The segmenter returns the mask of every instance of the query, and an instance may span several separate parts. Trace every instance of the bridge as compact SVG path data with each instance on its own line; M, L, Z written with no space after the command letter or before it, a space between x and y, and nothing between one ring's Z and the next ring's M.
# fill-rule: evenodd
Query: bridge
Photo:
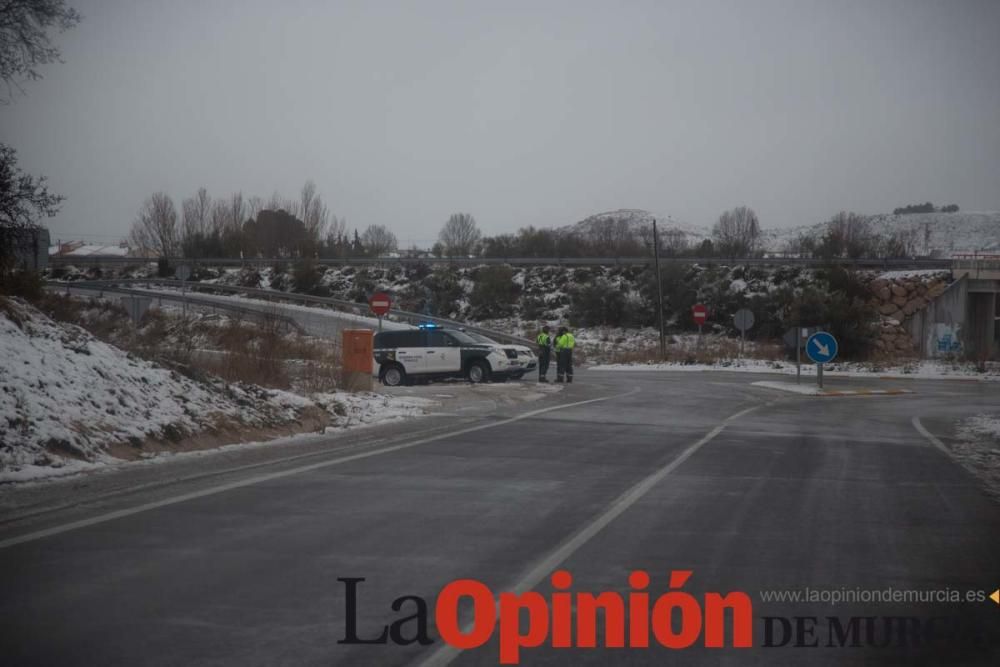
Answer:
M309 258L315 266L403 266L424 265L469 266L492 265L533 266L643 266L653 262L653 258L648 256L633 257L389 257L367 258ZM928 269L951 269L953 261L945 258L863 259L823 259L775 256L765 257L687 257L665 256L660 258L661 263L717 265L786 266L827 266L832 264L877 270ZM302 261L302 258L187 258L183 257L149 258L112 255L56 255L49 258L50 266L131 266L155 263L164 259L172 266L179 265L225 267L265 267Z

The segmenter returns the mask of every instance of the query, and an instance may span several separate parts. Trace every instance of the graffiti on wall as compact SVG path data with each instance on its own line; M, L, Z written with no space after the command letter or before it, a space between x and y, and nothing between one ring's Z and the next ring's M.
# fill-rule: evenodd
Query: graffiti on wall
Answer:
M960 327L952 324L944 323L935 323L930 333L931 340L930 341L929 350L932 356L947 356L954 355L961 352L962 348Z

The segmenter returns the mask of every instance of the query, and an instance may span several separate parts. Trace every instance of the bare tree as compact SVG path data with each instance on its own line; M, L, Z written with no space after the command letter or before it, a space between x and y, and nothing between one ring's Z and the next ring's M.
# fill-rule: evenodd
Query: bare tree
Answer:
M740 206L724 213L720 216L713 229L713 233L718 251L722 254L731 257L751 257L757 247L760 234L760 227L757 215L750 207Z
M859 258L866 255L878 255L877 241L874 237L869 220L864 216L851 212L843 211L831 217L829 221L819 249L820 254L829 257L842 257Z
M129 237L129 241L133 248L144 256L172 257L177 255L179 248L179 241L177 223L177 213L172 199L164 193L157 192L145 201L132 227Z
M234 229L239 229L247 218L246 214L247 208L241 191L231 195L229 203L229 215L228 213L229 222Z
M285 210L285 211L293 214L295 213L294 208L289 201L285 199L276 191L275 191L268 200L265 208L272 211Z
M22 243L26 237L37 243L38 236L35 232L42 218L55 216L64 197L49 193L44 176L35 177L21 172L17 165L16 151L11 147L0 143L0 271L6 271L14 254L17 244Z
M260 196L252 196L247 199L247 213L248 219L253 219L255 220L260 212L265 209L265 202Z
M321 198L316 192L316 186L312 181L308 181L303 187L300 196L299 210L300 219L304 222L309 243L316 245L325 234L329 213Z
M327 232L327 238L341 239L346 237L346 218L339 218L335 215L331 215L326 228Z
M370 256L379 257L385 256L397 250L398 244L396 236L383 225L370 225L362 234L360 239L363 246Z
M228 231L229 208L227 202L223 200L215 200L212 205L209 219L211 231L216 234L221 235Z
M193 197L182 200L182 228L184 237L204 236L210 233L212 200L206 189L202 186Z
M450 257L463 256L468 256L473 254L481 237L481 233L473 216L467 213L456 213L451 215L439 233L439 241L442 246L444 254Z
M53 29L62 32L75 26L80 20L80 15L63 0L4 0L0 5L0 77L7 86L7 98L0 97L1 102L10 102L15 90L21 91L20 82L27 80L36 80L42 78L36 68L43 65L61 61L60 50L51 43L49 32Z

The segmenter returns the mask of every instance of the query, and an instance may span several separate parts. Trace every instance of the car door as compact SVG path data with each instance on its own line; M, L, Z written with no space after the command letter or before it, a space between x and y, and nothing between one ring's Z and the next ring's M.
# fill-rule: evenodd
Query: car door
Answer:
M400 362L408 374L416 374L428 372L427 350L425 332L420 330L394 332L397 341L396 352L396 360Z
M435 373L452 373L461 371L461 354L459 342L444 331L431 330L427 332L428 338L428 353L425 357L428 361L428 372Z

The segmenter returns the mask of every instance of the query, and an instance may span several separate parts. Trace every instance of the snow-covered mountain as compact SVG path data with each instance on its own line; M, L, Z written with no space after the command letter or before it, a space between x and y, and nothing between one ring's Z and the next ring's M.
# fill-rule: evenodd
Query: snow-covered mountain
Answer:
M945 213L936 212L904 215L880 214L867 216L873 232L881 236L900 235L910 235L917 253L921 255L937 254L944 256L973 252L995 252L1000 250L1000 212L967 212ZM819 238L826 232L828 222L821 222L816 224L784 229L764 229L764 244L769 250L780 251L788 247L789 242L803 235Z
M939 254L944 256L972 252L1000 252L1000 212L972 212L940 213L907 214L906 215L878 214L868 216L873 232L881 236L907 234L911 236L916 252L921 255ZM558 228L559 233L576 234L586 238L596 238L611 233L614 237L626 232L641 238L648 238L653 220L657 221L660 233L665 236L671 233L682 234L690 247L696 245L706 238L711 238L711 226L700 226L676 222L668 216L660 216L643 209L621 209L596 214L574 224ZM766 251L779 252L787 250L791 242L802 236L820 237L826 232L828 221L787 228L762 228L762 245Z
M694 245L711 236L711 229L683 223L674 220L669 216L657 215L643 209L619 209L589 216L585 219L574 224L558 228L557 231L564 234L574 234L586 238L597 238L608 233L608 230L625 231L640 238L650 235L653 221L657 221L658 233L665 236L669 234L681 234L689 245Z

